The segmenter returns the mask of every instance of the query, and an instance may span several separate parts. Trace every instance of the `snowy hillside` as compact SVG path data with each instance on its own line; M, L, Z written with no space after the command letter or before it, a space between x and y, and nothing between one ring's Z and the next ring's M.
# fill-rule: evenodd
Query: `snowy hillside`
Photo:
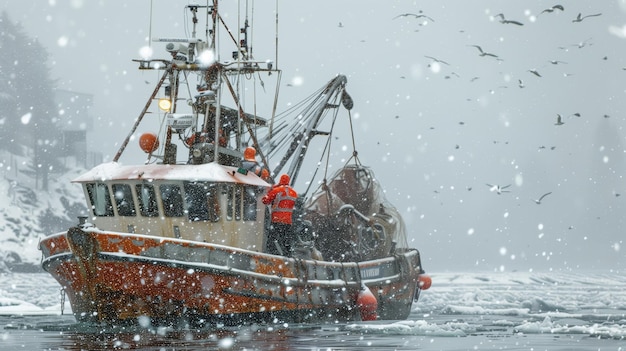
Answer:
M40 239L50 234L65 230L70 226L78 222L77 216L85 214L85 209L82 190L80 186L70 182L86 170L82 167L77 167L73 158L64 159L66 170L51 174L47 191L42 190L29 166L29 158L14 155L4 151L0 152L0 272L6 271L8 267L19 269L26 269L30 266L40 264L41 254L37 247Z

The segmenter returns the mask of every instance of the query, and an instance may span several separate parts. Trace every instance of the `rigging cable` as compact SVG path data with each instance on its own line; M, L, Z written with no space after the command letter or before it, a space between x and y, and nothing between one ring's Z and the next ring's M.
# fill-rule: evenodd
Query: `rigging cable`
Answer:
M253 123L254 127L251 132L255 133L255 139L258 140L257 130L258 132L257 117L258 112L257 109L257 96L256 89L257 85L256 83L256 79L254 79L253 86L254 90L253 95ZM250 12L251 16L250 22L251 22L250 29L251 27L250 34L250 48L249 50L251 58L253 57L252 52L253 35L255 27L254 24L254 16L255 12L254 1L251 6ZM259 76L259 80L262 87L264 88L264 84L260 77L260 73L257 72ZM248 23L248 11L246 11L246 27ZM248 7L248 0L246 5Z
M344 166L348 164L351 159L353 158L355 159L355 163L356 165L360 165L361 163L359 159L358 158L358 153L356 149L355 139L354 134L352 119L351 112L352 111L348 110L348 116L350 127L351 138L352 140L353 152L352 156L348 159Z
M327 151L330 150L332 139L332 134L334 130L334 126L337 119L338 113L338 107L334 111L333 119L331 125L330 131L328 136L327 141L319 161L316 168L311 177L308 186L303 194L305 197L312 185L316 175L322 162L322 160L326 155L326 162L324 170L324 177L322 183L323 187L326 185L327 175L329 167L330 159L330 152Z
M273 108L270 123L268 135L269 135L269 140L271 140L273 135L274 123L274 118L276 113L279 90L281 79L282 74L278 67L278 0L276 0L275 5L275 57L274 62L275 68L278 72L279 76L276 82L276 88Z

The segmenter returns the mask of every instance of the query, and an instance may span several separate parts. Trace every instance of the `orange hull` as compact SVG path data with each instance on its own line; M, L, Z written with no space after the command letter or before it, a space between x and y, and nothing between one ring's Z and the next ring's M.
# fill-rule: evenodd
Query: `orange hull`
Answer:
M419 252L412 250L383 259L364 262L341 263L287 258L211 244L133 234L104 232L75 227L66 232L43 239L40 246L44 255L43 267L64 287L77 320L82 322L137 323L144 321L160 324L238 324L254 322L299 322L348 321L360 319L356 299L362 283L368 286L378 300L378 315L380 319L405 319L410 312L421 270Z

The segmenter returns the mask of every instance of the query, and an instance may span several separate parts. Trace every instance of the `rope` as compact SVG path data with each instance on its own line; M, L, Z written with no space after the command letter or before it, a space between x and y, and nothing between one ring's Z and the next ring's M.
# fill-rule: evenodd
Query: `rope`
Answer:
M358 151L356 150L356 146L353 127L351 112L352 111L348 110L348 116L350 124L350 130L353 148L353 152L352 156L348 159L344 165L344 167L353 159L355 160L355 164L357 165L361 165L361 163L359 159L358 158Z
M330 160L330 152L327 152L330 148L332 140L332 135L334 128L335 123L338 115L338 109L335 109L329 135L325 146L320 158L320 163L319 161L317 166L311 177L308 185L303 195L306 196L312 185L316 175L322 162L325 154L326 156L326 160L324 172L323 184L326 184L327 179Z

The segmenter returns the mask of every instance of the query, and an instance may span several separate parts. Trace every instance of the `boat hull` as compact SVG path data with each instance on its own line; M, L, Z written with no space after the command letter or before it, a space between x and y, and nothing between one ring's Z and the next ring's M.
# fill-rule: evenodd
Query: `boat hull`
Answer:
M45 239L39 244L44 256L42 266L64 287L74 314L78 322L119 324L196 325L214 324L237 325L249 323L312 323L360 320L357 297L363 283L373 292L378 302L378 319L405 319L410 312L422 270L419 254L416 250L409 250L381 259L363 262L346 262L342 263L288 258L212 244L136 234L119 233L74 227Z

